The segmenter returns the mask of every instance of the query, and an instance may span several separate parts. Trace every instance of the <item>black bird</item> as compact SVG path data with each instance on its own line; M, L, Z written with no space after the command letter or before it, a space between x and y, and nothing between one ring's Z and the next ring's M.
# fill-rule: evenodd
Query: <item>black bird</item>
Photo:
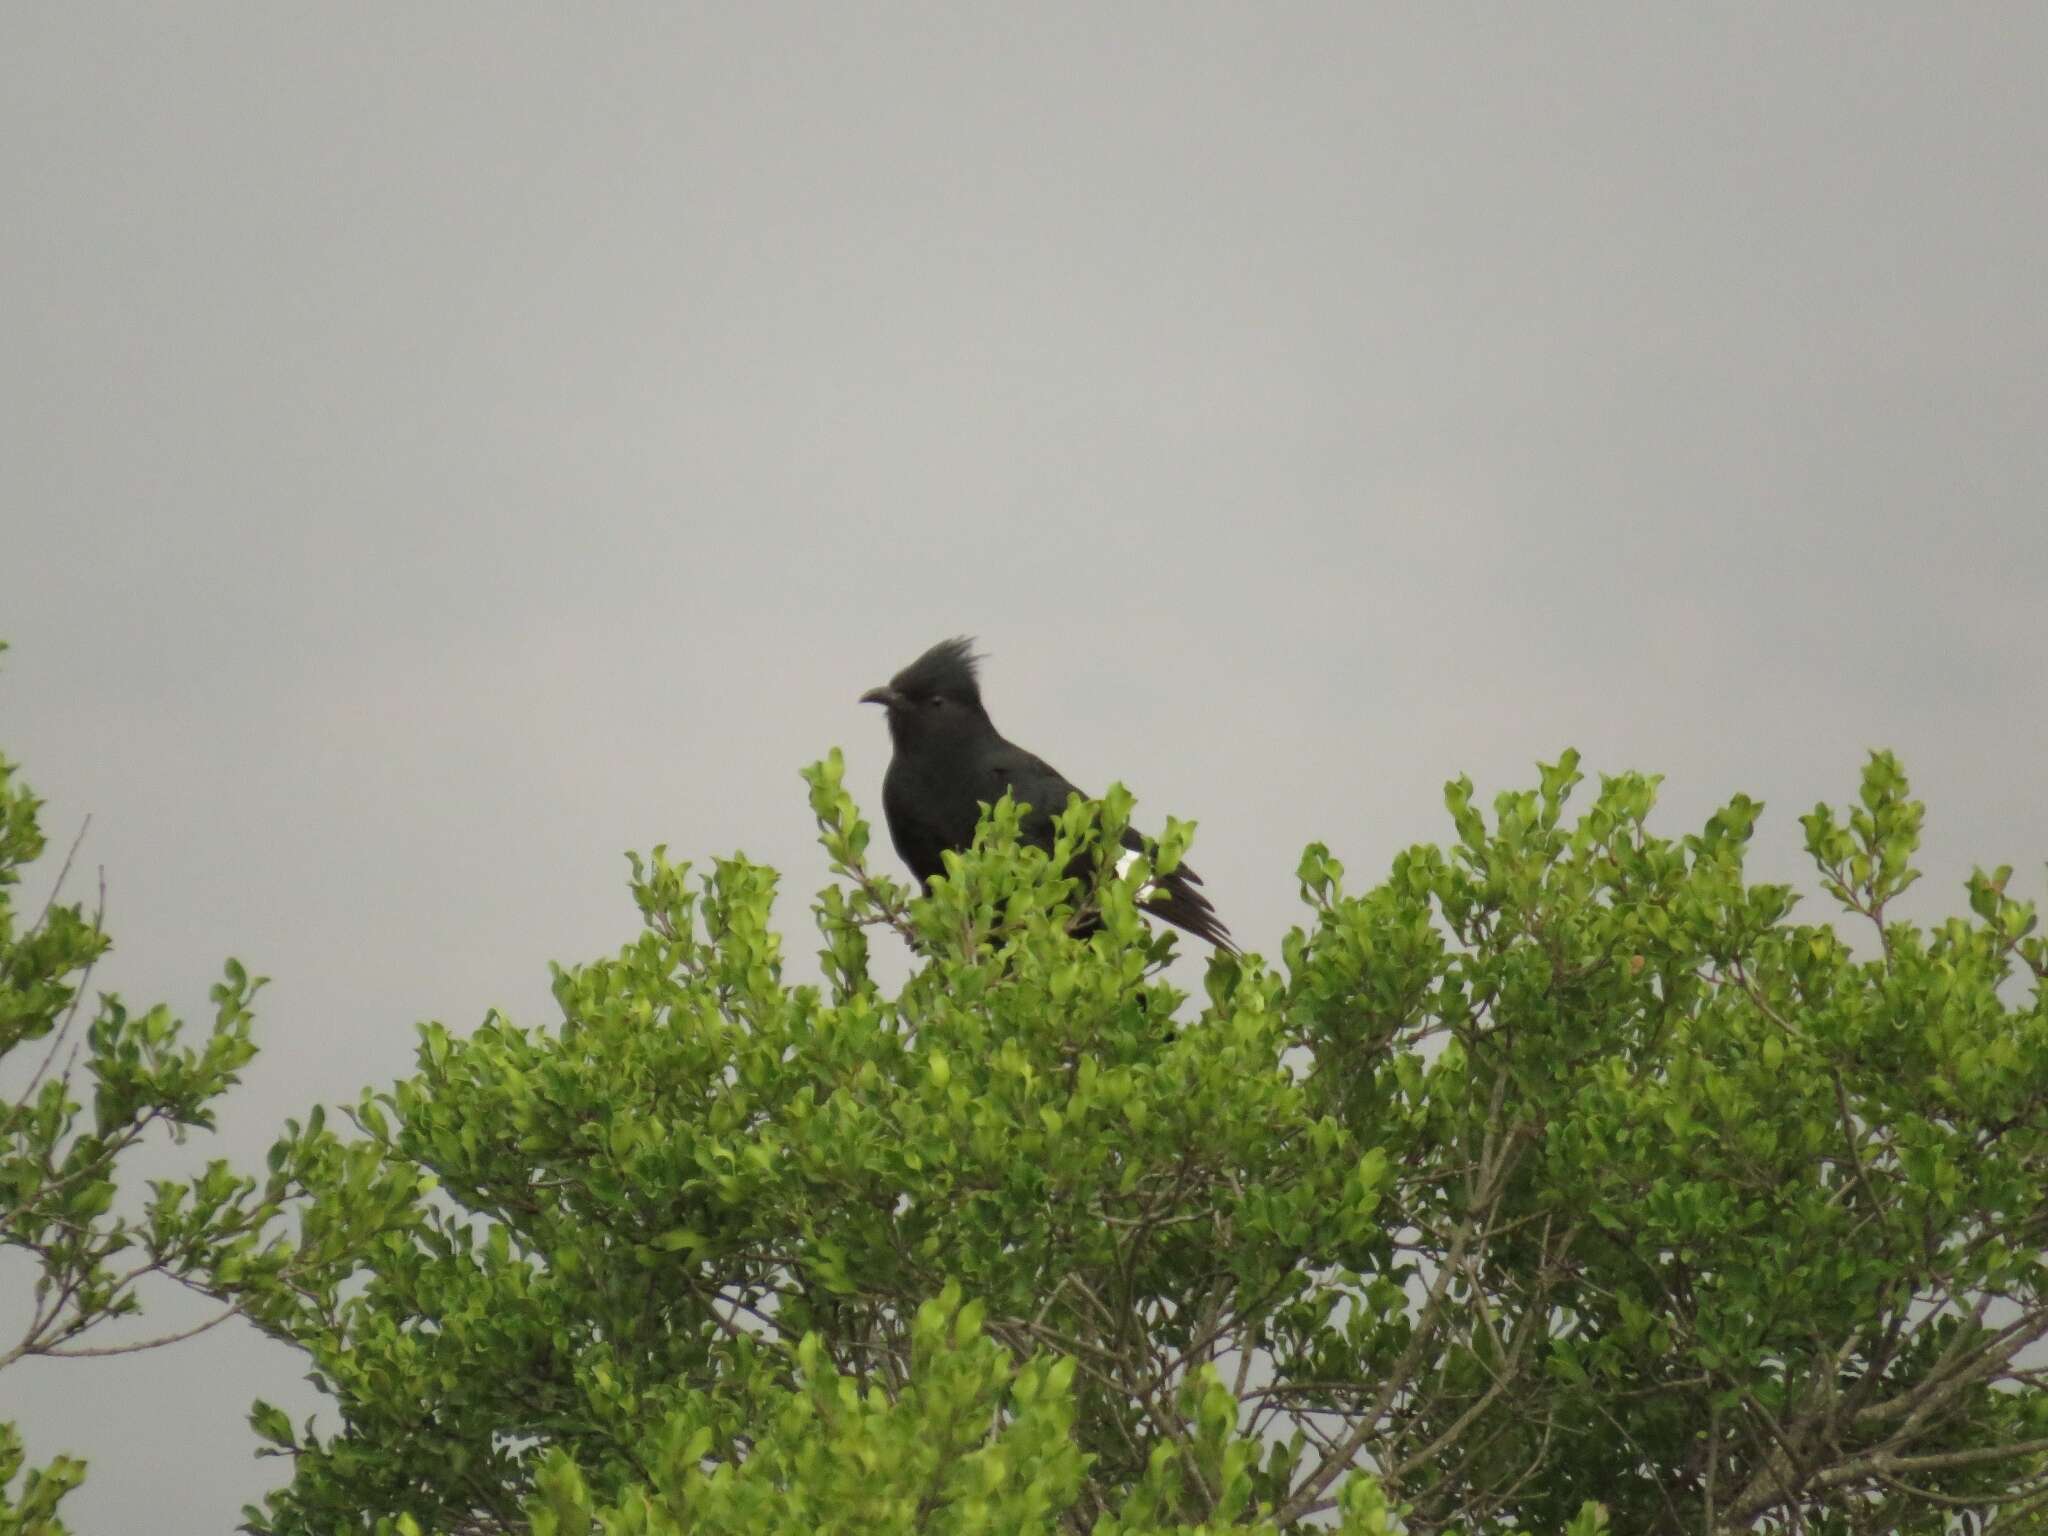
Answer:
M971 846L983 803L993 803L1006 791L1030 808L1021 826L1027 843L1050 850L1054 819L1079 790L1049 764L999 735L982 704L977 679L977 662L967 638L956 638L937 643L883 686L869 690L860 700L885 707L894 751L883 785L883 804L894 847L921 883L943 872L943 852ZM1228 952L1236 948L1193 871L1184 866L1156 880L1141 901L1148 911ZM1143 839L1128 829L1121 840L1126 848L1142 852ZM1079 860L1069 875L1086 873Z

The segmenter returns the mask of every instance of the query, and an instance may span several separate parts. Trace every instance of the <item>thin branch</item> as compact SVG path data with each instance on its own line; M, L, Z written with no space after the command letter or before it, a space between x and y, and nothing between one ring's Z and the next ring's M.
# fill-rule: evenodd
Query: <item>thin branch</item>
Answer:
M97 963L96 955L80 975L61 1024L53 1033L49 1049L15 1102L14 1108L18 1112L29 1104L74 1025ZM101 931L105 912L106 890L105 874L103 868L99 873L97 902L92 925L95 932ZM61 1078L68 1081L75 1061L75 1050L71 1061L67 1063ZM70 859L67 855L65 870L69 869ZM51 907L47 904L44 911L45 918ZM83 839L84 831L82 827L78 838ZM56 893L53 889L51 900L53 904ZM72 851L76 854L76 841Z
M89 812L84 817L60 868L46 900L35 922L23 937L27 939L35 937L43 928L55 907L91 824L92 817ZM104 895L104 877L102 872L101 888L103 909Z
M240 1314L240 1308L232 1306L213 1317L188 1329L133 1343L107 1346L50 1347L32 1352L47 1358L100 1358L136 1353L178 1343L205 1333Z
M1375 1432L1401 1390L1409 1382L1441 1323L1446 1295L1472 1241L1479 1236L1505 1176L1515 1138L1501 1139L1499 1119L1507 1082L1505 1069L1495 1075L1487 1116L1488 1129L1482 1145L1478 1177L1468 1198L1472 1202L1456 1233L1449 1253L1438 1267L1407 1348L1389 1372L1370 1407L1340 1443L1336 1453L1325 1457L1314 1472L1300 1484L1272 1517L1275 1524L1283 1527L1300 1518L1304 1510L1326 1494Z

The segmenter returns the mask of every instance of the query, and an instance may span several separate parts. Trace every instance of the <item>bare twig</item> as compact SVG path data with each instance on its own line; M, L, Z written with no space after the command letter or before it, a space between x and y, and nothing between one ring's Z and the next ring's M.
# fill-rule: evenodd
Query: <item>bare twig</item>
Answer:
M231 1306L205 1321L189 1328L154 1338L121 1345L66 1347L53 1346L32 1352L44 1358L90 1358L109 1357L141 1352L177 1343L205 1333L239 1315L241 1309Z

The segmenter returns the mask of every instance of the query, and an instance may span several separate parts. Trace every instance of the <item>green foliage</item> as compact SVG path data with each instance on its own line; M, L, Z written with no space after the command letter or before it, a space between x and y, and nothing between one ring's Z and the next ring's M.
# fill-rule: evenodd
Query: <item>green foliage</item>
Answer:
M0 1532L8 1536L64 1536L66 1528L56 1513L59 1503L84 1480L85 1464L74 1457L58 1456L44 1467L30 1469L22 1476L25 1456L18 1432L12 1423L0 1424ZM24 1477L17 1495L9 1496L17 1475Z
M276 1210L255 1197L254 1185L217 1161L191 1181L157 1181L138 1219L115 1211L122 1171L154 1131L179 1139L190 1129L212 1127L212 1106L253 1054L250 1002L261 983L232 961L213 992L216 1014L212 1031L197 1048L183 1043L183 1025L160 1005L135 1014L109 994L86 1014L85 987L94 965L110 945L97 917L53 895L25 924L12 894L45 847L35 797L16 780L14 765L0 758L0 1070L0 1246L26 1258L35 1278L20 1315L25 1330L12 1342L0 1341L0 1370L31 1357L57 1358L120 1353L171 1343L169 1337L89 1344L86 1335L141 1310L139 1287L153 1275L196 1286L247 1268L265 1247L263 1229ZM65 1456L23 1475L23 1444L12 1425L0 1425L0 1535L62 1532L56 1506L83 1476L83 1463ZM276 1248L268 1273L276 1274L286 1255Z
M1677 841L1647 831L1655 780L1618 776L1573 820L1574 754L1483 814L1463 780L1446 792L1457 841L1402 853L1384 883L1355 895L1326 847L1309 848L1298 870L1311 921L1285 938L1281 971L1254 955L1212 957L1199 1006L1163 979L1174 941L1139 915L1145 868L1067 878L1074 854L1116 848L1130 797L1067 809L1052 854L1020 845L1018 807L993 805L976 847L916 899L866 866L869 839L833 756L806 774L836 883L817 898L822 985L786 981L772 872L733 858L698 880L659 849L631 866L643 931L611 959L555 972L560 1025L527 1029L494 1015L467 1038L424 1025L417 1074L354 1107L355 1137L295 1125L272 1156L303 1214L289 1265L224 1277L224 1290L307 1353L341 1417L325 1436L259 1404L257 1431L294 1462L292 1483L250 1518L259 1531L810 1532L1527 1531L1942 1530L1957 1509L2020 1519L2048 1473L2048 1399L2019 1356L2048 1332L2043 1189L2048 1187L2048 954L2003 871L1971 883L1972 916L1921 931L1888 910L1910 879L1922 812L1889 756L1872 758L1859 807L1805 819L1822 882L1872 938L1867 957L1827 926L1792 922L1793 893L1743 877L1759 805L1740 797ZM875 931L915 947L918 969L892 997L869 972ZM1179 858L1189 829L1177 823L1156 864Z
M161 1005L134 1013L114 994L86 995L93 967L111 946L98 915L61 899L71 860L56 875L47 901L26 921L13 900L26 872L45 852L38 801L0 757L0 1241L33 1277L15 1317L23 1332L0 1343L0 1370L30 1359L104 1357L163 1347L226 1322L252 1297L248 1314L286 1340L335 1319L341 1303L327 1283L418 1226L422 1178L394 1171L376 1145L334 1137L318 1110L276 1149L261 1183L214 1159L194 1178L149 1180L146 1199L124 1173L156 1143L214 1127L214 1106L254 1055L252 1002L264 982L231 959L211 993L216 1016L203 1041L190 1045L184 1024ZM17 1427L0 1423L0 1536L64 1536L57 1505L84 1477L85 1463L65 1455L30 1469ZM176 1283L229 1303L196 1326L155 1336L107 1327L138 1316L150 1283ZM261 1435L289 1445L292 1431L274 1409L251 1416Z
M57 895L25 921L11 895L44 848L35 801L0 759L0 1239L34 1274L24 1331L0 1362L150 1349L176 1338L85 1337L136 1312L152 1275L212 1293L306 1355L339 1420L323 1433L258 1402L250 1426L293 1476L251 1523L257 1531L806 1532L1602 1532L2039 1530L2048 1503L2048 1395L2034 1360L2048 1329L2048 947L2005 867L1971 878L1967 915L1924 928L1898 919L1924 817L1894 759L1873 755L1856 804L1802 817L1809 855L1850 930L1794 921L1794 894L1743 874L1760 806L1740 796L1680 840L1647 831L1657 781L1624 774L1568 819L1580 775L1571 753L1483 814L1465 780L1446 789L1455 842L1411 849L1363 894L1320 844L1297 867L1310 920L1283 940L1279 971L1255 955L1212 957L1196 1004L1163 978L1176 939L1141 918L1145 880L1183 857L1193 828L1173 820L1146 860L1115 870L1129 795L1064 810L1051 854L1021 845L1022 808L992 805L975 848L917 897L867 867L869 836L832 757L805 774L836 882L816 899L821 986L786 981L772 872L734 858L698 879L659 850L631 867L642 932L614 958L555 973L560 1026L527 1030L494 1015L467 1038L424 1025L416 1075L355 1105L343 1135L318 1110L286 1127L260 1183L216 1163L124 1210L121 1171L150 1137L202 1129L248 1059L255 979L230 961L201 1044L164 1010L85 996L104 930ZM59 1506L85 1469L65 1455L31 1469L15 1426L0 1424L0 1536L62 1536ZM894 996L869 971L876 929L920 962Z

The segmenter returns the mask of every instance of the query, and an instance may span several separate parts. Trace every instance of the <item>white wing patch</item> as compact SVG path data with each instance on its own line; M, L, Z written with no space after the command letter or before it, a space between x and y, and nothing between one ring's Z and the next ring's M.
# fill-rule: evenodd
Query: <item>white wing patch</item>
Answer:
M1164 895L1156 881L1150 881L1137 893L1134 899L1140 902L1145 902ZM1116 873L1120 878L1126 875L1132 863L1141 856L1137 851L1127 850L1119 858L1116 867Z

